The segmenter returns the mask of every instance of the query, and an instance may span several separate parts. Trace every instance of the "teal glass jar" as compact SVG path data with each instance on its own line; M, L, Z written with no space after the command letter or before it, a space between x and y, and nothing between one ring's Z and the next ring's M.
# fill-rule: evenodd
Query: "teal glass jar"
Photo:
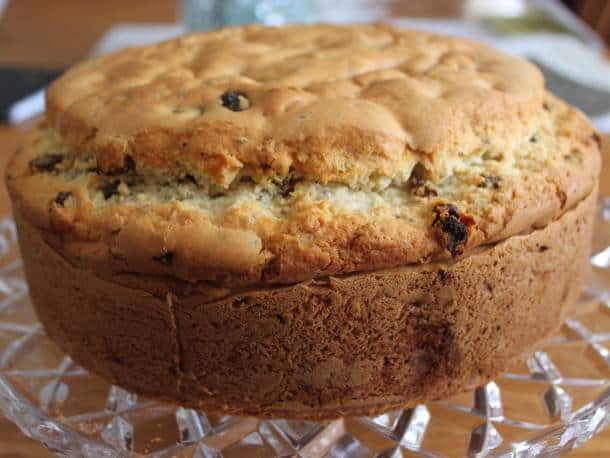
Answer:
M314 19L314 0L182 0L181 7L182 19L186 27L190 30L208 29L230 24L259 23L270 25L277 25L289 22L308 22Z

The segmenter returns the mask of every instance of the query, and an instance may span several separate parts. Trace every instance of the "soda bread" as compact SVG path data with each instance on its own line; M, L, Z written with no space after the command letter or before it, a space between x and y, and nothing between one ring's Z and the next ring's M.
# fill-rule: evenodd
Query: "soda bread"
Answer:
M6 172L32 300L49 336L79 363L115 383L144 394L208 410L242 414L312 418L371 413L449 395L497 375L513 359L558 327L563 311L579 294L588 258L600 165L599 138L583 114L545 91L542 75L532 64L474 42L378 24L346 26L298 25L270 28L252 25L193 34L155 45L121 51L84 62L71 69L48 88L46 117L25 141Z

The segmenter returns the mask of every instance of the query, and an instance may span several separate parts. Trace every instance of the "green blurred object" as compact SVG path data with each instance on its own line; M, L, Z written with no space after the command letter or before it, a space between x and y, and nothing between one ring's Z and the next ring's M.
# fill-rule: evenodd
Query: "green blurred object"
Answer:
M527 13L516 17L498 16L481 18L482 23L492 28L496 31L506 35L515 35L527 33L543 32L562 33L572 34L571 30L551 16L548 12L537 9L530 9Z

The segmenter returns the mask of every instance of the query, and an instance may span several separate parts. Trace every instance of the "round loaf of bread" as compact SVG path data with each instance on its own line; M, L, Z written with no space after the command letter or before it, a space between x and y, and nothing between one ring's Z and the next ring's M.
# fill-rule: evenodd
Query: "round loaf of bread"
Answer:
M583 114L545 91L542 75L532 64L474 42L379 24L346 26L298 25L270 28L252 25L193 34L155 45L125 50L83 62L71 69L48 88L46 118L29 134L8 168L7 179L32 301L48 335L80 365L135 392L210 411L261 416L322 418L373 413L443 397L485 382L558 327L567 306L576 300L586 271L600 170L599 138Z

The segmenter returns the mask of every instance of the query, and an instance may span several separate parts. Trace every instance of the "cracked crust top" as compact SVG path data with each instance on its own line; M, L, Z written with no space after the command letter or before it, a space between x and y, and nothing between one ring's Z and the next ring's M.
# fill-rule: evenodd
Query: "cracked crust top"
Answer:
M543 79L536 66L478 43L378 24L345 26L323 25L295 25L271 28L253 25L194 34L151 46L126 50L84 62L70 70L48 88L47 101L49 122L60 131L69 149L93 151L101 168L106 172L122 168L127 154L139 164L177 173L184 169L204 174L223 189L245 174L259 181L264 177L293 174L316 180L323 184L334 182L367 187L381 176L399 182L406 181L416 163L420 163L432 178L439 179L450 174L456 162L465 157L479 156L486 150L502 151L511 147L530 131L538 118L543 98Z
M543 91L542 77L533 65L476 43L383 25L336 26L318 25L271 28L247 26L191 35L149 47L131 49L85 62L69 71L49 88L47 118L28 138L9 167L7 182L16 210L46 233L47 241L71 261L120 281L122 273L159 273L158 281L195 283L211 292L263 284L286 283L323 276L396 266L464 255L474 248L550 223L593 191L599 171L599 140L583 114Z

